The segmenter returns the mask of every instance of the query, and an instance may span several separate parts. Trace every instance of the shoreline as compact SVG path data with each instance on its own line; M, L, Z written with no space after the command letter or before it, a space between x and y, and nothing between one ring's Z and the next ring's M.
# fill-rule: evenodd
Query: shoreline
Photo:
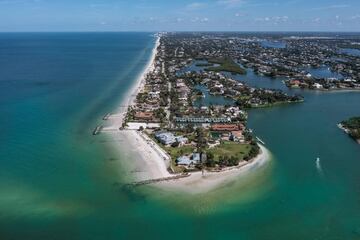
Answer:
M349 137L359 144L360 144L360 139L353 138L350 134L350 130L349 129L344 127L343 124L339 123L338 125L337 123L338 128L340 129L348 135L348 137Z
M191 194L199 194L209 192L232 182L241 177L258 170L271 161L271 154L269 150L259 143L260 153L254 158L247 162L243 161L237 166L225 168L219 171L205 171L204 176L201 171L191 172L188 176L175 179L182 175L169 173L170 159L164 159L163 156L168 154L164 150L155 143L152 139L144 137L145 134L134 130L123 130L112 134L113 143L113 147L117 150L118 154L124 156L126 160L121 162L129 176L129 180L124 184L131 184L135 185L140 182L149 181L152 182L145 185L167 191L173 191ZM161 181L160 179L170 178L167 180Z
M135 82L121 101L115 114L110 115L108 119L112 122L109 127L104 127L104 131L109 135L113 142L113 146L120 156L125 156L125 161L121 163L126 167L126 171L130 178L138 182L167 178L177 177L180 174L172 174L169 170L171 166L171 158L166 151L145 134L136 130L129 130L121 129L129 106L134 105L137 94L141 91L145 84L147 74L154 70L156 57L158 53L158 48L160 44L160 37L158 35L150 58L145 68L139 75ZM270 152L263 146L259 144L261 150L258 156L247 162L243 161L238 166L225 168L220 171L205 171L204 177L201 171L190 173L187 177L166 181L161 181L149 184L152 186L166 190L177 190L189 193L202 193L213 190L225 184L235 180L237 176L247 173L264 165L270 160Z
M292 87L288 87L288 89L295 90L300 90L313 92L324 93L337 93L356 92L360 92L360 89L356 88L347 88L329 89L312 89L306 88Z
M136 130L121 130L123 131L109 132L108 135L111 139L111 144L117 155L121 157L121 164L129 177L127 183L143 181L154 179L176 176L168 171L169 162L163 158L166 153L156 145L153 145L152 142L148 141Z
M124 97L120 100L119 106L116 110L114 114L110 114L109 120L111 121L111 125L103 128L104 131L111 130L119 130L122 126L128 110L128 107L134 104L136 97L143 87L146 79L146 75L150 72L154 70L154 66L156 57L158 52L158 48L160 45L160 36L157 35L154 47L153 47L151 55L149 59L142 72L140 72L136 80L133 84L129 89ZM115 116L117 117L110 117Z
M190 173L191 174L187 177L174 180L155 183L151 184L156 188L159 188L170 191L175 191L192 194L199 194L209 192L218 188L226 185L234 181L240 177L246 176L248 174L259 169L269 163L271 159L271 154L269 150L262 145L258 144L261 150L259 154L251 160L247 162L243 161L238 166L225 168L220 171L205 171L204 176L201 171Z

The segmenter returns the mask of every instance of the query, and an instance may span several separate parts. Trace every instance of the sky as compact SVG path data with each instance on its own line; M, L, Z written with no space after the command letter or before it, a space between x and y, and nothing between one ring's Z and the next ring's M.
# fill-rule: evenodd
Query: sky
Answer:
M236 0L0 0L0 32L44 31L360 31L360 0Z

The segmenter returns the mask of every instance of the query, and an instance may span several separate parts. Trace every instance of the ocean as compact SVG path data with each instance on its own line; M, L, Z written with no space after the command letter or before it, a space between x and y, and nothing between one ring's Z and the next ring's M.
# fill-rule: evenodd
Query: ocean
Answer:
M102 117L115 109L144 67L149 59L155 42L154 34L146 33L1 33L0 41L0 239L202 239L360 239L360 146L337 128L336 123L351 116L360 115L360 92L344 92L328 93L293 90L305 96L305 103L249 111L249 126L265 142L273 157L270 165L258 172L252 173L213 192L197 195L176 194L149 187L130 189L121 186L129 176L122 163L130 160L126 155L120 156L103 134L93 137L92 130L102 122ZM250 72L242 80L261 86L283 87L280 81L257 76ZM318 156L321 160L321 170L315 165Z

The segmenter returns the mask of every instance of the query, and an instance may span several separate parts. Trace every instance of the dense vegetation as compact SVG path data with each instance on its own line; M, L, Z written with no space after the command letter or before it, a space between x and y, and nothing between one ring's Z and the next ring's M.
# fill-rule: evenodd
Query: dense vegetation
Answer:
M270 106L282 103L297 102L301 102L303 101L303 97L298 95L290 96L289 96L281 91L270 91L272 92L262 89L257 89L251 93L249 92L243 92L243 95L238 98L235 103L238 106L244 108L249 108L253 107L257 104L263 107L264 106Z
M342 122L341 124L349 131L349 135L355 139L358 140L360 140L360 117L355 117L351 118Z
M209 59L208 62L218 64L220 64L220 66L209 67L204 70L208 71L221 72L223 71L232 73L237 74L246 74L246 70L245 69L241 67L230 58L218 58L214 59Z

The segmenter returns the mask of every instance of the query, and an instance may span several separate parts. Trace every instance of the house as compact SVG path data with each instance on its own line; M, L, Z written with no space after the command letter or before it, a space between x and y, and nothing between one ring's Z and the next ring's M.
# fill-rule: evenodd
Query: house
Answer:
M244 140L244 136L242 131L232 131L230 136L229 139L231 141L239 142L243 142Z
M239 125L233 124L215 124L211 126L211 130L216 131L238 131L240 130Z
M178 157L176 160L177 165L182 165L187 166L191 164L191 160L190 159L188 156L180 156L182 157Z
M177 136L176 138L175 136L176 142L177 142L181 145L183 145L187 143L188 142L188 138L181 136Z
M291 80L290 83L291 86L295 87L299 87L301 83L301 81L297 80Z
M176 142L176 138L175 138L174 134L173 134L169 132L159 132L155 133L155 138L163 144L166 145L170 145Z
M191 158L187 156L181 156L176 159L177 166L178 165L187 166L196 165L200 163L200 153L194 153Z
M148 121L153 120L154 116L153 112L136 112L134 116L135 119L140 120L144 120Z
M314 83L313 86L313 87L317 89L321 89L324 87L322 85L318 83Z

